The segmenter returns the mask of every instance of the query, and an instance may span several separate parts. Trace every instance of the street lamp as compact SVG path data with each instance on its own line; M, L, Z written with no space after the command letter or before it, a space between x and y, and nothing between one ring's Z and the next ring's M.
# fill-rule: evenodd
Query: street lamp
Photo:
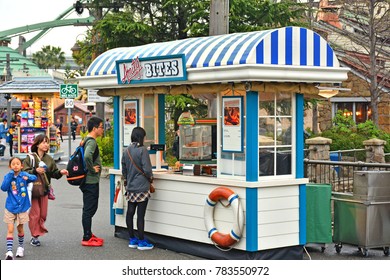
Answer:
M85 41L86 35L81 33L76 36L76 40L75 43L71 49L73 57L74 56L78 56L80 54L81 48L79 44L78 45L79 39L78 41L79 36L83 36L85 37L84 39Z
M76 56L80 54L81 48L77 42L77 40L71 49L73 57L74 56Z

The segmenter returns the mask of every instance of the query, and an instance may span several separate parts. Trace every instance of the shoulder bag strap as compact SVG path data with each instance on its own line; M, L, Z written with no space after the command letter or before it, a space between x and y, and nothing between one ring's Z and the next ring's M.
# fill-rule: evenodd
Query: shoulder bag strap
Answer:
M137 164L136 165L129 151L129 148L126 149L128 155L130 159L133 164L138 170L139 171L143 174L142 175L148 179L145 173L139 168Z
M37 158L38 166L40 161L41 161L39 156L38 154L34 152L32 155L29 154L31 157L34 163L34 168L35 166L35 157ZM50 184L46 174L46 173L47 172L43 173L43 176L45 180L47 186L51 185Z

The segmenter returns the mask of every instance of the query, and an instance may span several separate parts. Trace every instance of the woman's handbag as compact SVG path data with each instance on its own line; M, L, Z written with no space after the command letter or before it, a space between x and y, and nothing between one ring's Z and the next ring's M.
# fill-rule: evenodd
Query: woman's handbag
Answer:
M154 193L155 192L155 188L153 184L154 183L150 183L150 193Z
M46 193L46 182L45 178L41 174L37 174L37 180L33 182L32 193L32 198L39 198L45 195Z
M146 175L135 163L129 151L129 149L126 149L128 155L130 159L133 164L138 170L139 171L141 172L143 176L149 180L149 179ZM149 191L150 193L154 193L155 192L155 188L152 182L150 182L150 187Z
M55 200L54 190L53 189L47 178L46 173L42 174L37 174L37 180L33 182L32 192L31 193L32 198L38 198L48 194L48 198L51 200ZM31 154L27 154L30 158L31 162L31 166L36 166L35 160L35 156ZM36 155L38 159L38 166L40 161L38 155Z

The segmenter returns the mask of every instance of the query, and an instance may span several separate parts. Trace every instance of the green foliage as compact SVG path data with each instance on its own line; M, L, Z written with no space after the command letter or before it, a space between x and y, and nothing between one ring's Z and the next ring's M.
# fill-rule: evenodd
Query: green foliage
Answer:
M370 120L360 124L356 125L351 116L348 117L344 116L342 111L338 111L336 115L333 120L334 126L330 129L326 131L322 132L321 136L332 139L332 143L330 146L331 151L344 150L355 149L359 149L364 148L363 141L368 140L373 138L377 138L383 140L387 142L384 148L385 153L390 153L390 134L385 132L381 130ZM364 152L359 158L360 160L364 159Z
M107 11L102 19L96 21L92 29L88 31L85 40L77 42L81 49L79 53L73 54L75 61L84 68L89 66L93 58L107 50L119 47L128 47L142 45L150 43L176 40L191 37L200 37L209 35L210 0L136 0L126 2L125 10L118 12ZM296 25L305 26L305 17L306 5L290 1L283 1L279 2L268 0L231 0L229 6L230 10L229 17L229 33L244 32ZM98 5L100 1L92 1Z
M102 161L102 165L105 166L113 166L114 160L113 155L114 157L114 142L113 131L112 129L103 137L98 137L96 140L99 148L100 156ZM80 131L80 135L83 140L88 134L88 130L84 132Z
M107 134L106 136L97 138L97 143L99 147L100 156L102 161L102 165L105 166L113 166L114 158L114 145L113 130L110 130Z
M306 10L306 6L300 3L297 3L293 1L283 1L279 2L268 0L235 0L230 3L229 28L231 33L236 32L246 32L258 30L264 30L272 28L297 25L301 26L305 25L301 20L304 16Z
M61 49L60 47L55 47L51 46L47 45L49 46L43 46L41 50L35 53L33 53L32 57L32 61L37 64L40 69L45 69L46 71L50 68L58 69L59 68L65 63L65 54Z

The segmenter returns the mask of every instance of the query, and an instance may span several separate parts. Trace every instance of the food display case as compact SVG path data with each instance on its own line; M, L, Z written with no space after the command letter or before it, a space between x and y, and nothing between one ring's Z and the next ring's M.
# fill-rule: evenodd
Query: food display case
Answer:
M212 151L211 144L212 146L211 134L211 126L195 126L185 125L180 128L180 137L179 141L180 149L180 160L211 160L212 156Z
M216 147L215 143L216 137L215 132L215 128L216 120L211 119L207 120L195 120L195 125L180 125L179 143L179 147L180 161L203 161L212 160L215 156Z

